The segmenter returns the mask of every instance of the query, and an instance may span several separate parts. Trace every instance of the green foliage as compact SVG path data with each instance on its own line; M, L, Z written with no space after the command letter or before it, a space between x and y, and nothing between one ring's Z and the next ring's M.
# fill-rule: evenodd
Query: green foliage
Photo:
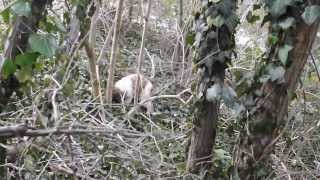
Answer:
M3 20L6 24L9 24L10 20L10 11L8 7L6 10L5 8L2 12L1 10L1 16Z
M20 16L25 16L27 17L31 15L31 6L30 2L24 0L20 0L18 1L14 4L11 6L11 10L16 14Z
M304 14L303 12L302 17L306 24L310 25L315 22L319 17L320 19L320 6L318 5L310 5L312 6L307 6L305 9Z
M253 14L251 10L247 15L246 18L247 21L252 24L258 21L259 19L260 21L260 16Z
M227 151L221 148L214 150L214 161L213 159L214 167L214 173L213 175L214 179L221 179L229 176L230 174L229 172L232 162L231 154Z
M278 52L278 56L283 65L286 66L287 64L288 56L289 52L294 48L292 46L285 44L284 46L280 47Z
M271 34L268 36L268 42L270 45L274 45L278 43L277 42L279 41L279 38L276 36Z
M8 78L7 77L15 72L17 67L16 66L13 62L12 60L8 59L6 59L3 65L2 70L2 74L4 78Z
M189 32L186 36L186 43L191 46L194 44L195 40L195 35L193 33Z
M239 21L238 17L235 13L236 5L235 1L231 0L209 1L203 0L201 5L202 6L201 12L195 13L195 19L193 27L194 34L195 34L193 46L195 49L194 62L195 68L201 71L201 79L211 79L199 82L200 86L205 86L206 88L195 89L200 87L198 86L192 86L197 92L197 101L201 101L205 99L212 102L216 101L223 100L227 103L231 103L234 100L235 94L234 90L230 87L224 85L220 85L214 81L215 78L223 80L224 69L227 68L230 63L231 59L232 50L235 46L234 41L234 37L235 29Z
M20 55L16 56L15 60L15 64L16 64L23 68L24 67L30 66L30 67L34 64L35 64L39 55L38 53L32 52L30 53L18 54Z
M279 27L285 30L289 29L289 28L294 26L295 24L295 19L293 17L289 17L285 19L280 21L278 25L281 26Z
M29 43L32 49L33 50L49 58L53 57L58 47L56 40L56 38L51 34L32 34L29 39Z
M270 15L271 13L272 17L277 18L285 13L286 13L287 7L292 5L294 4L294 0L266 0L269 1L271 4Z
M201 11L195 14L195 19L193 28L195 36L193 45L195 55L193 61L198 74L198 81L192 87L196 94L192 105L194 116L193 122L195 125L200 124L198 115L200 115L203 110L207 108L206 104L214 103L222 100L226 103L230 104L234 101L236 94L232 88L224 83L225 70L229 65L231 61L232 50L235 46L234 35L236 27L239 22L238 16L236 14L236 1L232 0L201 0ZM216 173L212 176L219 177L225 177L231 164L231 159L227 152L222 149L218 149L215 156L216 158L214 162Z
M265 153L263 148L274 148L263 144L259 138L264 137L272 141L275 134L275 130L282 130L278 125L285 124L286 119L274 112L274 108L282 105L283 100L279 100L275 98L289 96L290 99L292 92L287 92L286 87L285 76L296 57L293 57L293 50L296 50L297 36L297 27L310 25L319 19L320 13L320 9L318 5L309 5L315 1L291 0L262 0L260 5L265 7L265 13L262 24L268 23L269 27L268 44L268 50L264 55L257 59L255 66L254 73L250 72L245 74L237 73L237 89L239 102L236 106L237 116L241 121L245 127L249 127L250 135L243 131L241 140L242 144L240 147L243 152L252 150L249 146L253 147L253 154L258 154ZM269 171L263 163L259 164L255 162L253 158L243 153L239 153L239 157L243 157L244 162L241 162L239 166L239 174L241 179L245 177L250 178L255 177L259 179L265 179L269 175ZM248 14L248 21L252 19L251 14ZM245 174L248 170L254 173ZM239 175L235 174L236 178ZM267 155L265 158L268 159Z
M267 69L269 73L270 77L270 79L271 81L280 80L284 77L285 71L285 69L281 66L275 66L269 65L271 66L267 66Z
M217 16L213 19L211 24L210 25L207 21L207 23L209 26L210 27L213 25L217 27L221 27L224 23L225 25L225 21L224 18L220 15Z
M211 101L211 102L218 101L222 99L228 105L232 105L234 100L235 100L236 94L236 92L229 86L225 84L221 85L217 83L214 84L214 85L207 89L206 96L206 100Z
M24 83L28 81L32 81L32 68L31 66L27 66L17 71L15 74L19 81L20 82Z

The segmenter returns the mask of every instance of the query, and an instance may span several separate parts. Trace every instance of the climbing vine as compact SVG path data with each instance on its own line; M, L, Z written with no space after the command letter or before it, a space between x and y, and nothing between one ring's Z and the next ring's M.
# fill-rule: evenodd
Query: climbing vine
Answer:
M262 25L269 24L269 33L267 46L271 48L259 59L254 72L245 74L235 73L237 82L237 93L239 97L239 102L236 106L239 113L239 117L245 125L240 136L240 154L237 155L236 163L238 167L241 179L260 179L268 175L268 170L262 170L267 164L261 160L265 160L269 153L273 151L273 146L288 118L288 101L294 97L294 90L308 55L308 51L304 49L298 49L299 41L306 41L305 46L311 46L312 41L307 38L310 34L303 35L306 37L300 37L303 32L308 31L307 27L312 27L320 17L319 5L317 5L311 1L295 0L264 0L254 6L253 11L259 8L263 7L265 11L265 15L263 18ZM258 19L253 17L251 11L249 20Z
M235 13L236 7L236 1L232 0L201 0L201 11L194 14L194 18L193 33L187 36L187 41L193 45L194 50L193 65L193 69L196 74L197 80L193 83L192 87L195 97L193 100L193 119L194 129L192 134L188 157L187 170L192 172L196 172L203 168L207 169L210 165L210 160L215 139L216 127L217 127L219 103L221 99L231 103L235 96L235 91L224 83L225 75L225 70L231 63L231 57L235 46L234 37L235 29L239 21Z
M210 101L218 100L222 98L226 100L232 97L232 92L227 89L223 89L223 81L225 74L225 70L231 63L231 56L235 47L234 38L235 29L239 21L237 15L235 14L236 4L231 0L201 0L202 8L201 12L195 13L195 20L193 28L194 31L193 38L188 37L187 40L192 39L193 46L195 50L194 55L193 67L199 77L198 84L194 88L197 93L197 101L207 100Z

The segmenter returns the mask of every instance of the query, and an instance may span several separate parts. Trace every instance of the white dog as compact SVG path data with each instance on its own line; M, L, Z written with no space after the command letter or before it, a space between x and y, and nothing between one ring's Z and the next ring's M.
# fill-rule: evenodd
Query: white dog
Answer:
M133 100L135 96L136 86L137 84L138 74L131 74L129 75L124 77L115 83L113 91L113 102L118 103L124 103L128 104L132 103ZM139 102L149 98L151 95L151 93L153 86L150 80L149 80L145 77L142 75L140 75L139 78L138 96L137 97ZM149 114L153 112L153 105L151 101L148 101L141 106L145 108Z

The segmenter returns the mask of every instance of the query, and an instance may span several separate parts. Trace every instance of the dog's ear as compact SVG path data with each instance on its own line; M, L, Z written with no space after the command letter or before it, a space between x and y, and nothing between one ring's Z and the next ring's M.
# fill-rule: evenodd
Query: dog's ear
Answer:
M122 95L121 97L121 92L118 88L114 88L112 92L112 102L115 103L121 103L121 99Z

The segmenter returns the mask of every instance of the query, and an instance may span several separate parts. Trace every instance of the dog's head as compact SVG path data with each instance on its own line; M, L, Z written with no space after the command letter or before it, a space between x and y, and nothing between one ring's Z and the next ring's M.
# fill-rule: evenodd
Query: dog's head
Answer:
M118 88L114 88L112 92L112 102L115 103L122 103L122 100L123 94Z

